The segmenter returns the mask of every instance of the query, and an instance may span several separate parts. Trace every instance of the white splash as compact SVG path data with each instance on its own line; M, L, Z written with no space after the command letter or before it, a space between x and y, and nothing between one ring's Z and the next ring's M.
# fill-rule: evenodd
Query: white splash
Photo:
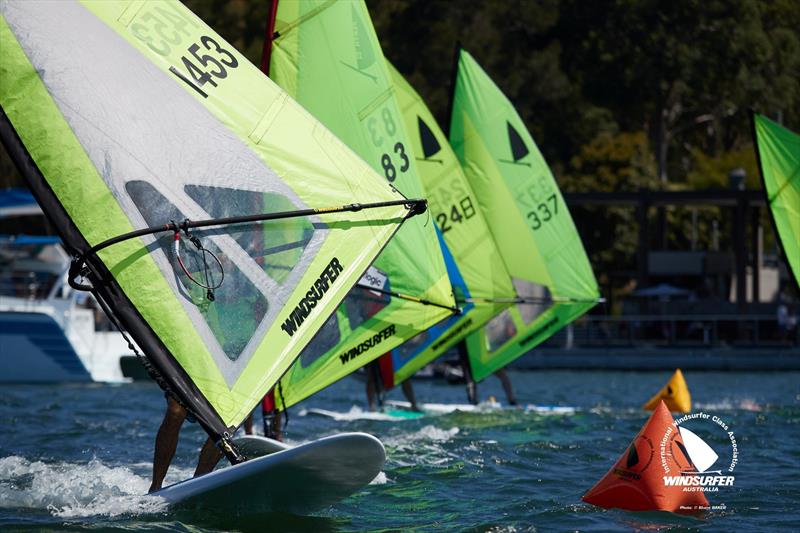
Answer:
M385 439L386 444L399 447L406 446L422 441L443 442L449 441L453 437L459 433L460 429L456 426L448 429L444 429L431 425L427 425L415 432L401 434Z
M408 433L400 433L383 439L386 446L389 451L388 455L392 463L401 466L411 466L423 464L435 466L444 465L463 459L459 454L448 451L443 445L455 437L460 431L458 427L444 429L431 425L427 425L414 432Z
M105 516L132 515L158 513L166 507L166 503L159 498L145 496L149 486L149 479L137 475L126 467L108 467L98 460L94 459L87 463L46 463L39 461L32 462L22 457L12 456L0 459L0 508L48 509L54 516L74 518L100 515Z
M567 406L560 406L538 405L529 404L524 407L525 413L534 413L542 415L574 415L577 411L577 407Z
M734 400L726 399L712 403L703 403L697 402L694 406L695 410L702 409L710 411L719 410L741 410L755 412L760 412L765 410L765 407L753 399L749 398L741 398L743 399Z
M370 485L383 485L389 483L391 480L386 476L385 472L382 471L378 473L378 474L370 483Z

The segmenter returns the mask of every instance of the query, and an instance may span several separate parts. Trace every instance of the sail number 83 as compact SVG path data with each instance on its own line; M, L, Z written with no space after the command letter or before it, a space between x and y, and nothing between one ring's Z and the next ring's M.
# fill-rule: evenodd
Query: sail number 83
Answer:
M383 107L379 115L380 119L375 116L370 116L367 122L367 127L372 143L377 147L382 146L388 137L390 147L392 145L392 151L381 154L380 164L386 178L390 183L396 179L398 170L404 173L410 168L410 161L403 143L395 139L393 144L392 138L397 132L397 128L392 111L387 107ZM378 125L383 125L383 132L387 137L382 136Z
M389 153L384 153L381 158L381 165L384 171L386 177L389 182L393 182L396 177L396 170L392 158ZM400 141L394 144L394 152L399 158L401 163L398 169L402 172L407 171L410 165L409 159L405 151L405 147Z
M535 231L541 228L546 223L553 219L558 213L558 204L556 194L551 194L546 200L546 201L535 206L535 208L527 213L527 217L530 221L532 229Z

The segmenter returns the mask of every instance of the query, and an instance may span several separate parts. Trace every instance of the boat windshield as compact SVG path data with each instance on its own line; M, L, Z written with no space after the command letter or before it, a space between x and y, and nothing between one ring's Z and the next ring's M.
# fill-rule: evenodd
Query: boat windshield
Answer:
M61 281L69 265L68 258L57 237L0 236L0 296L34 300L49 298L62 285Z

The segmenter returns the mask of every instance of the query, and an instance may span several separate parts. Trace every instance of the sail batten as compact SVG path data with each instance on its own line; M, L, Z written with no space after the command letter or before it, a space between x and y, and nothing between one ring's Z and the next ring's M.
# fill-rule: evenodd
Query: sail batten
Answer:
M92 285L148 357L169 387L212 435L219 436L236 427L289 367L410 214L415 201L403 196L180 2L31 2L0 3L0 101L2 138L71 253L85 258ZM186 220L199 221L191 232L202 248L165 236L135 233L174 221L177 226ZM191 279L217 284L202 277L209 257L203 249L217 258L225 279L211 295ZM171 72L175 68L208 94L205 98ZM241 224L211 227L216 220L243 219ZM101 245L131 232L137 235L105 247ZM332 210L327 206L355 206L360 208ZM304 216L281 217L290 211Z

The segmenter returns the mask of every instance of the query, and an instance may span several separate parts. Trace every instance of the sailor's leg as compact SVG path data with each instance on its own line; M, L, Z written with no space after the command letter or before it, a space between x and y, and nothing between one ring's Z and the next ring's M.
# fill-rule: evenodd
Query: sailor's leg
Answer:
M169 395L167 401L167 406L163 420L156 436L153 465L153 472L152 483L148 492L153 492L160 489L176 450L178 442L180 429L187 414L185 409Z
M500 379L501 383L506 395L509 405L517 405L512 386L510 379L505 368L502 368L495 372L495 375Z
M411 409L415 411L420 411L415 399L415 396L412 384L410 379L406 379L402 384L402 390L407 400L411 405Z
M367 379L366 388L366 392L368 407L369 411L373 412L379 410L377 409L378 399L378 386L377 382L379 378L375 362L370 362L366 368Z
M252 411L245 420L243 424L245 430L245 434L248 435L253 435L253 416Z
M199 454L198 463L194 476L197 477L212 471L222 457L222 452L217 447L210 436L204 444Z
M279 441L283 441L282 424L282 417L280 411L276 410L275 415L272 420L271 426L272 432L272 438Z
M465 370L466 386L467 398L469 403L473 405L478 405L477 394L477 388L476 384L469 373Z
M478 402L477 397L477 389L476 384L472 377L471 369L468 357L468 353L465 340L461 340L456 346L459 355L459 359L466 384L466 387L468 402L473 405L477 405Z

